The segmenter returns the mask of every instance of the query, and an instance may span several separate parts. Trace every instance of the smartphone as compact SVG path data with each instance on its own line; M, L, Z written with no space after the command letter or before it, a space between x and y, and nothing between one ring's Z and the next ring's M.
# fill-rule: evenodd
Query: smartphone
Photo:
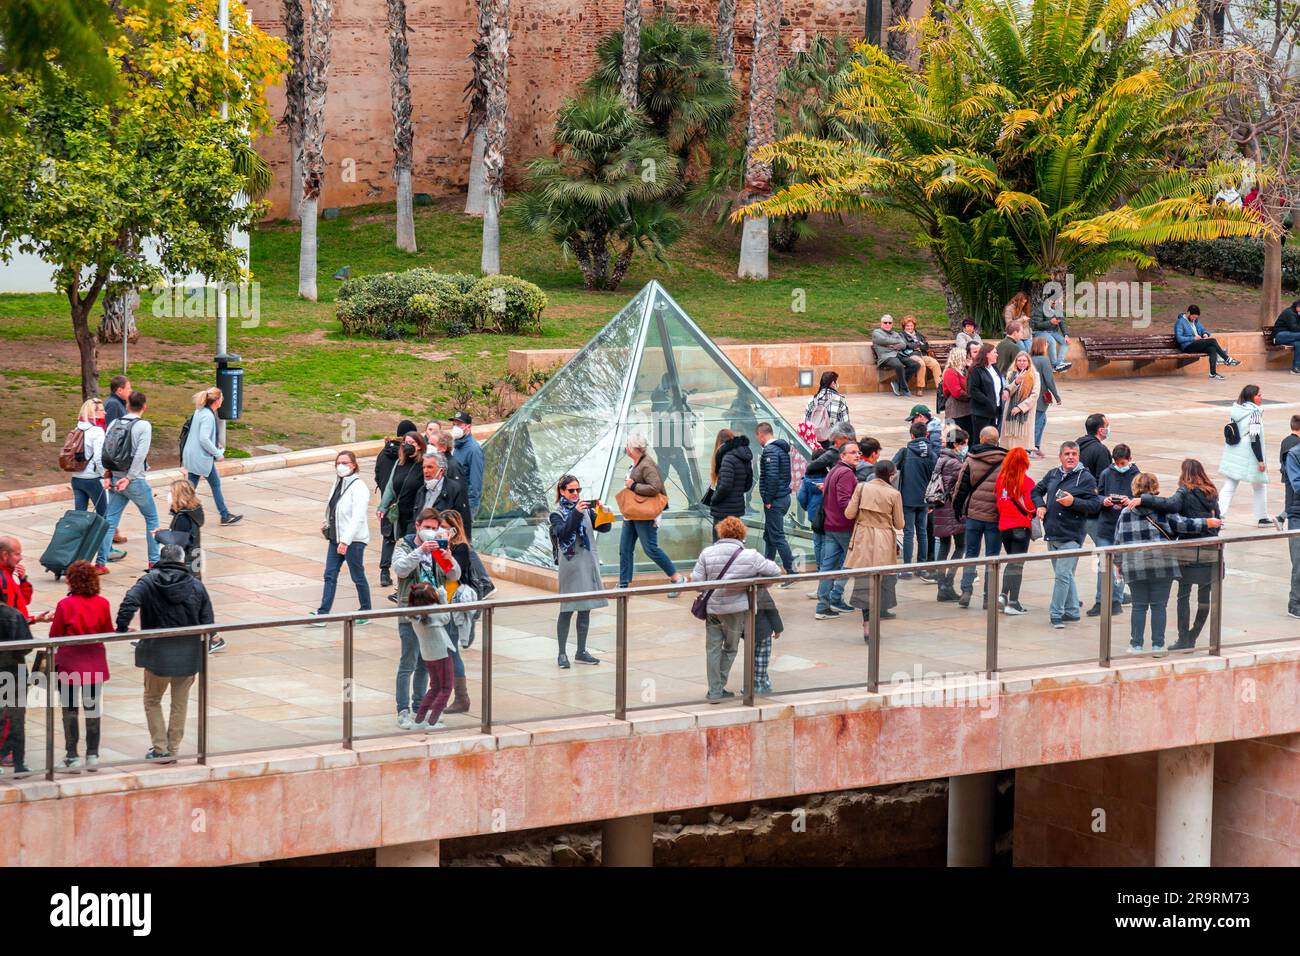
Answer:
M588 509L595 509L597 505L598 501L597 499L588 499L585 503Z
M1069 493L1063 489L1058 489L1055 495L1055 499L1058 500L1069 495Z

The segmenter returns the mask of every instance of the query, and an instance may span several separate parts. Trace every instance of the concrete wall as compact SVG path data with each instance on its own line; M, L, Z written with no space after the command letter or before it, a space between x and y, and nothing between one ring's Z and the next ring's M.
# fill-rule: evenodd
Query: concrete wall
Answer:
M393 199L391 118L385 5L374 0L335 0L333 21L332 58L326 114L326 172L321 206L346 206ZM517 0L511 6L511 40L509 70L508 180L529 159L549 151L554 111L592 71L596 43L603 34L622 28L622 0ZM414 191L442 195L463 192L467 181L470 144L463 141L466 115L462 92L471 75L467 58L478 28L475 0L407 0L413 109L415 166ZM818 32L861 36L866 22L863 0L786 0L781 54L788 57L792 43L809 40ZM276 173L270 216L283 216L287 207L288 149L282 126L258 145ZM716 18L716 1L643 0L644 18L663 11L712 25ZM752 5L741 3L736 32L737 82L747 104L747 66L752 47ZM251 0L248 4L257 25L268 33L283 37L279 0ZM269 91L273 117L283 116L283 86ZM355 178L348 182L343 175L345 158L355 163ZM913 16L928 7L927 0L915 0Z
M1300 645L1281 645L1263 654L1234 649L1220 658L1186 658L1118 664L1111 668L1080 666L967 683L965 698L909 687L790 696L753 707L691 707L636 713L626 722L598 716L493 729L493 733L453 732L363 741L350 751L334 745L214 758L205 766L155 767L0 787L0 865L206 865L251 862L565 824L1054 763L1087 761L1178 746L1300 734Z
M1153 866L1155 857L1156 809L1156 753L1145 753L1019 769L1016 773L1014 859L1016 865L1079 866ZM1215 866L1300 866L1300 735L1294 734L1218 743L1215 748L1212 859Z

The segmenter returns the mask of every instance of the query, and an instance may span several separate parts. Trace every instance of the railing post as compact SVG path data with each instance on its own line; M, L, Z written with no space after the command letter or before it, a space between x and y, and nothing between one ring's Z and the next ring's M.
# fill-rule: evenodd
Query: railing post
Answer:
M213 633L209 632L203 635L201 641L201 653L202 657L198 681L198 725L197 730L198 738L197 742L198 754L197 761L199 765L205 765L207 756L208 680L208 660Z
M1111 662L1111 646L1113 587L1113 554L1103 549L1099 556L1102 563L1102 577L1100 594L1098 598L1100 603L1099 656L1098 660L1099 666L1108 667Z
M1226 572L1225 549L1223 543L1219 542L1216 546L1216 564L1212 571L1209 647L1209 654L1213 656L1219 656L1221 652L1222 628L1222 584L1223 576Z
M882 599L882 576L877 573L870 576L870 597L868 655L868 690L873 693L878 692L879 686L880 658L880 618Z
M986 570L986 580L988 587L989 598L986 616L986 677L990 678L997 669L998 657L999 615L999 597L1001 590L1001 564L995 560L989 563Z
M354 620L350 618L343 621L343 686L342 745L344 749L353 749L354 729L354 713L353 709L354 695L354 674L353 670L354 658Z
M493 621L493 608L489 606L483 609L483 642L481 652L481 733L486 734L492 733L492 695Z
M754 679L756 625L757 593L757 585L750 584L747 588L747 607L744 640L745 644L744 659L744 682L743 701L746 706L753 706L755 693Z
M46 649L46 746L46 779L52 782L55 778L54 755L54 698L56 693L55 680L56 671L54 659L55 649L52 645ZM15 775L20 768L19 763L15 760L14 769ZM21 693L21 689L15 688L16 693Z
M615 717L619 720L626 720L627 706L627 609L628 599L626 595L621 595L616 598L616 676L615 699Z

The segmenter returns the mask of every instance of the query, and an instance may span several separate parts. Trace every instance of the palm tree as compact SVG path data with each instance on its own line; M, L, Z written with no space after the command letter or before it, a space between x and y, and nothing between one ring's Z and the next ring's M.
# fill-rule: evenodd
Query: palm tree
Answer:
M736 0L719 0L716 24L716 36L715 43L716 55L728 77L734 73L735 67L734 36L735 32Z
M565 103L558 113L554 135L558 156L535 159L529 166L529 188L519 199L520 221L527 229L551 237L576 258L588 290L614 290L619 285L638 247L660 258L664 248L680 237L681 227L664 200L676 191L676 161L660 138L655 136L639 110L630 109L619 93L602 90Z
M331 0L310 0L311 13L306 45L304 92L304 121L301 147L302 185L300 253L299 270L299 296L317 301L318 207L324 171L324 116L330 55Z
M779 73L779 53L782 0L755 0L754 43L751 61L750 100L744 191L745 198L751 202L760 202L770 197L772 188L772 163L756 156L756 151L775 141L776 101ZM769 235L767 216L755 216L744 219L739 261L738 274L741 278L768 279Z
M394 126L394 159L393 174L396 184L396 240L398 248L408 252L417 251L413 215L412 172L412 147L411 94L409 76L409 50L406 37L407 27L405 0L387 0L387 23L390 52L390 88Z
M1213 205L1211 199L1226 168L1219 163L1198 171L1167 160L1211 123L1215 86L1197 83L1180 61L1154 50L1152 41L1191 19L1191 7L1145 17L1120 40L1120 32L1144 0L1116 0L1104 5L1061 5L1041 0L1024 7L995 0L953 0L944 21L923 18L918 71L870 46L861 47L851 84L835 98L836 113L845 120L872 124L880 144L793 136L758 153L761 160L782 160L808 178L738 212L736 217L895 208L913 217L940 270L953 321L964 311L979 320L997 304L988 302L988 277L1024 277L1036 302L1047 280L1090 279L1125 261L1141 266L1155 262L1147 249L1163 241L1264 233L1256 213Z
M889 17L884 45L887 53L896 60L906 60L908 52L907 37L906 33L894 28L903 23L910 12L912 0L889 0Z
M500 273L500 238L499 215L504 196L504 173L508 103L509 0L480 0L485 8L484 18L488 26L487 32L488 40L484 74L487 90L486 110L484 126L484 178L486 197L481 262L481 271L488 276Z
M291 155L288 218L297 222L300 218L302 171L301 141L303 124L305 67L304 48L304 24L301 0L283 0L282 16L289 53L289 70L285 80L285 110L281 123L285 127Z
M620 89L621 94L629 107L635 108L638 104L641 19L640 0L624 0L624 18Z
M485 18L488 8L485 0L478 0L478 33L468 59L471 65L471 77L464 90L464 97L468 105L466 131L463 140L472 137L471 161L468 179L465 214L475 216L483 216L485 207L484 164L485 139L482 127L486 119L488 90L485 76L487 67L488 47L488 25Z

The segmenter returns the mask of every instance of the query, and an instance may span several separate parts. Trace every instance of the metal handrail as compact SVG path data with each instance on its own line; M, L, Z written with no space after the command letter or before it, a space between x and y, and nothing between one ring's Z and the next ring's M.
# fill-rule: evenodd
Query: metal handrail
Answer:
M493 615L506 608L539 606L579 600L613 597L615 602L616 660L615 718L624 720L629 710L627 699L628 657L627 610L630 597L705 590L745 591L747 599L742 701L752 706L755 696L754 651L758 588L791 581L815 582L845 578L866 579L871 597L867 620L867 689L878 692L880 680L882 585L886 577L903 572L944 571L983 566L991 593L996 596L1003 565L1100 555L1104 566L1098 666L1109 666L1114 557L1129 552L1184 548L1210 548L1221 557L1229 544L1287 539L1300 536L1300 530L1249 535L1219 536L1185 540L978 557L909 564L895 564L726 581L726 589L719 589L717 580L598 591L469 602L448 607L443 613L482 612L481 677L481 730L492 733ZM46 779L54 779L54 652L61 646L199 636L203 642L199 674L198 763L205 764L208 757L208 647L218 633L336 623L343 625L343 683L342 746L351 750L355 739L353 721L354 626L357 619L397 619L430 614L428 607L411 607L208 624L185 627L82 635L5 643L10 651L46 650L51 658L46 705ZM986 618L986 678L999 672L997 600L990 601ZM1221 653L1221 576L1214 575L1208 654ZM1050 663L1063 666L1091 661L1084 659ZM1007 669L1026 670L1027 665Z

